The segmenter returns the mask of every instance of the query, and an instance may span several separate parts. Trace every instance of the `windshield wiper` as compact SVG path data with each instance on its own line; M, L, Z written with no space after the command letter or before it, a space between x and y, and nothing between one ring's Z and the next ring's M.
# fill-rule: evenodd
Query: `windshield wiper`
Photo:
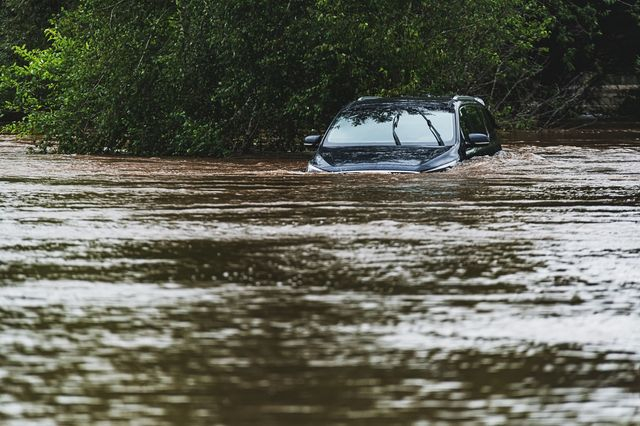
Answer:
M426 121L430 130L436 139L438 143L439 146L443 146L445 145L440 134L439 133L428 118L422 112L418 112Z
M401 113L399 113L401 112L397 113L393 120L392 127L392 132L393 136L396 146L401 146L401 143L396 131Z

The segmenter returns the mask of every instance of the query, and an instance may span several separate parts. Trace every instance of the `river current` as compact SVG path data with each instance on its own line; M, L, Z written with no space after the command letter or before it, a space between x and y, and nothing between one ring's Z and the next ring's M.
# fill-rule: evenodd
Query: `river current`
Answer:
M8 425L101 424L170 425L252 425L609 424L640 424L640 129L617 128L510 137L499 155L471 160L444 172L417 175L305 174L305 155L224 160L109 157L27 154L28 146L6 136L0 140L0 423Z

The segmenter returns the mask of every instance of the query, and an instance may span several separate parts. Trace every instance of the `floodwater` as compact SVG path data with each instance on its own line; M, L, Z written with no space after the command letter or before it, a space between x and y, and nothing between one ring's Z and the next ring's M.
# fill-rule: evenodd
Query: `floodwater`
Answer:
M640 129L619 128L512 137L498 156L475 159L444 172L418 175L311 175L303 173L305 157L217 160L28 155L26 145L4 138L0 145L0 423L8 425L90 424L189 425L594 424L640 424Z

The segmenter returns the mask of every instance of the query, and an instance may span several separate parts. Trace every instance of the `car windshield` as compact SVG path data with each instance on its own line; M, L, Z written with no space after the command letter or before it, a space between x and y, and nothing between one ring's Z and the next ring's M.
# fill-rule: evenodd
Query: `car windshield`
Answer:
M364 108L352 109L345 111L338 116L329 130L323 146L391 146L395 145L424 146L440 146L438 135L445 145L452 145L454 137L454 114L449 111L414 107L406 108ZM430 121L432 127L428 126Z

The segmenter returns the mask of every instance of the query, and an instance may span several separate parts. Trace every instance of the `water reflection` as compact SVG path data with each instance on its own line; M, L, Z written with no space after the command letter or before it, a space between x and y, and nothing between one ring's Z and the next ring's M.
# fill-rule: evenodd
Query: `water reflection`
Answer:
M479 158L443 173L423 175L303 175L304 158L215 161L24 155L24 145L0 142L0 424L77 424L135 422L142 424L320 424L539 423L640 423L640 280L640 150L627 131L601 144L587 131L576 140L530 145L515 142L496 158Z

